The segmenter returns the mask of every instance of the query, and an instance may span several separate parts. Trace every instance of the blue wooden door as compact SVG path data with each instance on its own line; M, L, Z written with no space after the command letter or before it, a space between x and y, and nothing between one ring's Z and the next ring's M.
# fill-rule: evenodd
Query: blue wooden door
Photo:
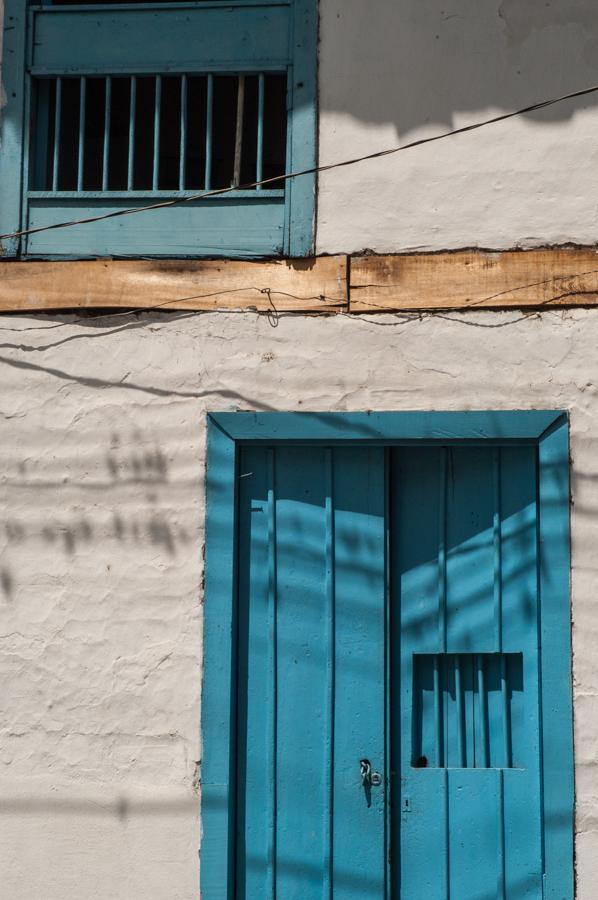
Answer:
M323 449L302 446L270 448L243 447L239 463L238 676L237 755L236 900L381 900L385 893L386 850L385 785L362 785L360 762L367 760L383 777L385 770L385 506L384 451L379 448Z
M543 879L538 571L537 448L530 445L379 448L294 446L241 448L238 471L239 491L236 752L235 900L541 900ZM366 761L381 778L361 780Z
M473 448L469 447L401 449L393 453L391 516L393 659L393 768L396 778L393 811L393 855L396 866L395 895L403 900L513 900L542 898L542 819L540 737L536 447Z

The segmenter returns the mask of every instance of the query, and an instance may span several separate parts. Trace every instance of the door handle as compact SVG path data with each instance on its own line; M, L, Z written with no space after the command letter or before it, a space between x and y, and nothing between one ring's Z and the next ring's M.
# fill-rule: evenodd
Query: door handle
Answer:
M380 786L382 782L382 778L381 774L372 770L371 764L368 759L360 759L360 774L363 788L376 787Z

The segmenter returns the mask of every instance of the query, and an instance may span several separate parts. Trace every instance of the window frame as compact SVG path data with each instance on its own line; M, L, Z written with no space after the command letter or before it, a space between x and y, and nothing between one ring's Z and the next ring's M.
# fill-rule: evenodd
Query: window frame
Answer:
M0 209L0 233L13 233L27 227L27 186L29 138L28 129L31 77L29 73L32 45L31 18L43 2L32 6L25 0L5 0L3 29L4 43L1 71L7 102L0 112L0 195L3 199ZM288 6L290 11L288 81L287 171L300 171L314 168L316 164L317 104L317 39L318 25L317 0L226 0L210 0L200 3L181 1L178 6L206 9L222 7ZM132 250L123 254L130 256L204 257L213 255L234 258L250 258L274 256L303 257L314 253L316 174L312 174L287 180L285 188L283 241L280 250L265 248L263 251L229 249L223 244L216 253L179 251L176 240L161 253ZM27 239L16 237L0 242L0 256L31 258L90 258L106 254L90 252L40 253L27 251ZM127 6L128 10L152 9L160 4L146 3ZM57 211L57 221L77 218L76 211L69 215ZM61 7L75 13L76 7ZM256 201L248 197L248 204Z
M572 900L574 893L574 778L570 578L570 546L569 425L567 412L555 410L507 411L343 413L293 413L213 412L207 415L206 519L206 560L204 610L204 658L201 713L202 731L201 782L201 895L204 900L231 900L234 896L236 663L237 517L238 449L244 444L388 445L437 444L501 444L524 443L536 446L538 455L538 581L540 601L540 646L542 722L542 762L546 900Z

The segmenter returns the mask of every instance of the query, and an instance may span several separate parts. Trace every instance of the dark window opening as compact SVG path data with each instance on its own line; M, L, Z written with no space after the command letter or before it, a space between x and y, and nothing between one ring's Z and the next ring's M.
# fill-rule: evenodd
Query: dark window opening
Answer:
M412 767L417 768L519 768L519 752L524 743L525 715L522 653L466 653L414 654L413 683L413 722Z
M70 76L35 79L32 127L32 189L44 191L95 191L207 190L249 184L261 179L276 178L285 172L287 131L286 74L198 75L151 76ZM284 189L283 180L264 186L268 189Z

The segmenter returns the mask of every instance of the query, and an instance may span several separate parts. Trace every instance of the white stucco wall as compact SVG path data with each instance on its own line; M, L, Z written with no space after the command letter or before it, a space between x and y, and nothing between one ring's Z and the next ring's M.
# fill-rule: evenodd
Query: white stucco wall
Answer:
M577 859L579 900L594 900L598 869L598 625L596 547L598 529L598 312L579 310L521 317L519 313L484 313L415 318L281 318L277 328L251 314L216 314L76 320L2 317L1 321L0 469L0 852L3 896L16 900L197 900L199 828L195 765L199 758L205 410L240 407L253 409L370 410L562 407L571 413L573 484L572 530L577 792Z
M328 163L446 131L598 83L598 8L593 0L454 0L449 4L441 0L320 0L321 24L320 69L320 162ZM395 156L321 175L319 196L318 243L319 252L374 250L378 252L475 246L493 248L567 242L594 243L598 238L598 208L592 188L598 164L598 93L582 100L565 102L550 109Z

